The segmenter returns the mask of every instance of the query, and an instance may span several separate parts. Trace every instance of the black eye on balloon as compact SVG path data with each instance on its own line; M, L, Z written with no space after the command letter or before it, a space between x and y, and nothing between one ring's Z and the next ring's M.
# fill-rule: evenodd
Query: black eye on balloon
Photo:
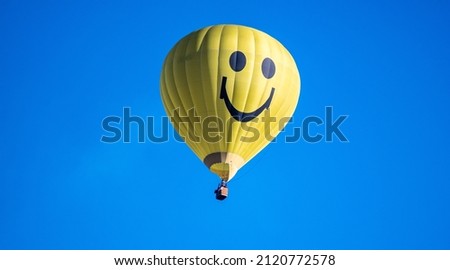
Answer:
M238 72L244 69L244 68L246 64L246 58L244 54L240 51L236 51L231 54L229 62L230 62L230 66L234 71Z
M265 58L262 63L262 72L265 78L269 79L273 77L275 73L276 69L274 62L269 58Z

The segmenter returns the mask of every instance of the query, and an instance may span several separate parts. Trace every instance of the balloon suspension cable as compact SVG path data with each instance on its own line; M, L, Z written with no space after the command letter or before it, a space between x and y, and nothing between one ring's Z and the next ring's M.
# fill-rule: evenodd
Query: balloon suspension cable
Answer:
M227 181L225 179L221 179L220 187L227 187Z

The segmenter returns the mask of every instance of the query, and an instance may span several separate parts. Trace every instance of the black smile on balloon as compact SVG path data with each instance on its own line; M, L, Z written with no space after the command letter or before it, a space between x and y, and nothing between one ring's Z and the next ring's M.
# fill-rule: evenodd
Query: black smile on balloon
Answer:
M220 94L219 98L224 100L226 106L229 112L234 119L241 122L247 122L252 120L262 113L265 109L269 109L271 103L276 89L272 87L270 95L266 101L260 107L255 110L251 112L244 112L240 111L234 107L227 93L226 86L227 81L227 77L223 76L222 79ZM231 54L230 59L230 66L235 72L239 72L245 67L246 63L246 58L244 54L240 51L236 51ZM273 61L269 58L265 58L262 63L261 68L262 68L262 72L265 78L269 79L273 77L275 73L275 65Z

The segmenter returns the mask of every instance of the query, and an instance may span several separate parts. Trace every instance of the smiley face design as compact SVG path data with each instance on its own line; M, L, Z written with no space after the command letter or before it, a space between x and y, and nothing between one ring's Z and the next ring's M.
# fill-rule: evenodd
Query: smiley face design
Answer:
M226 107L229 112L234 119L241 122L247 122L252 120L259 116L264 109L269 109L271 103L276 89L272 86L270 94L266 101L258 108L250 112L246 112L240 111L235 107L233 105L229 97L228 96L226 87L227 81L227 77L223 75L220 89L220 99L224 100ZM240 72L245 68L246 64L246 58L244 53L240 51L235 51L230 55L229 64L232 70L236 72ZM273 77L276 71L276 67L272 59L268 57L265 57L261 64L261 71L263 75L267 80Z

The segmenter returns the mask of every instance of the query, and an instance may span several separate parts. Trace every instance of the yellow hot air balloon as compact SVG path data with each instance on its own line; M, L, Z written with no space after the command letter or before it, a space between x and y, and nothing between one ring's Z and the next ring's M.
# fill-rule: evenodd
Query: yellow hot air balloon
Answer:
M237 25L217 25L204 28L191 33L183 38L171 49L164 62L160 81L161 95L165 109L175 129L184 139L186 143L207 167L222 179L220 199L225 198L227 194L226 183L231 180L238 170L267 145L285 126L295 110L300 95L300 76L294 59L283 45L269 35L253 28Z

